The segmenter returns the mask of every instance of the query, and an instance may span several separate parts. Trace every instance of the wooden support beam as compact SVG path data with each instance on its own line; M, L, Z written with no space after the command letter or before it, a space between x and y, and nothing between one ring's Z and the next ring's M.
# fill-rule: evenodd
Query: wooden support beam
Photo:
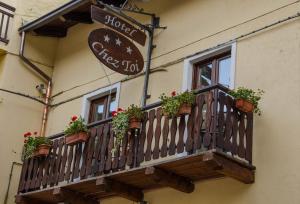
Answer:
M233 178L242 182L246 184L249 184L254 183L255 179L255 175L253 170L249 169L234 161L232 161L219 155L215 154L214 155L214 160L220 165L222 165L222 169L221 169L217 171L229 177Z
M74 204L99 204L99 201L92 199L88 197L85 197L83 194L75 192L62 188L55 188L53 191L53 197L54 195L59 202L64 202Z
M66 37L67 33L67 28L60 26L62 27L58 26L45 26L34 30L34 33L37 35L45 36L50 37Z
M42 204L40 203L47 204L51 204L46 202L41 202L41 201L26 197L20 195L16 195L15 198L15 203L18 204Z
M120 182L105 178L100 178L96 180L96 183L97 189L101 191L113 193L119 196L135 202L139 202L143 201L144 194L143 193L141 190L129 185L121 183Z
M81 23L88 24L92 24L93 22L91 18L91 14L88 12L70 12L64 15L63 16L66 21L71 21Z
M147 169L146 167L145 174L147 175L155 182L161 185L170 187L182 192L189 193L193 192L195 187L193 183L193 182L186 178L175 174L171 172L168 172L164 170L153 167L148 167Z

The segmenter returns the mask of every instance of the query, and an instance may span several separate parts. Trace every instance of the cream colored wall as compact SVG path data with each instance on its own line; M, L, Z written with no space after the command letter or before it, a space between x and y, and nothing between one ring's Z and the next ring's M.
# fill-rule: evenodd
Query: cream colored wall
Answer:
M300 203L299 189L300 185L300 167L297 156L300 152L300 141L299 136L300 128L297 124L300 119L300 62L300 20L298 19L264 31L250 37L237 41L236 86L244 86L264 89L266 93L261 103L263 115L255 118L254 131L254 163L257 167L255 184L245 185L228 178L197 183L195 192L191 194L184 194L168 188L146 192L145 200L155 204L166 203L185 203L194 204L199 203L216 204L220 203L233 204L261 204L270 203L279 204L283 203L296 204ZM214 46L289 16L297 13L300 7L299 3L215 35L207 37L217 32L255 17L294 1L291 0L227 0L221 1L215 0L165 1L153 0L148 3L141 4L147 10L151 10L161 17L161 25L169 26L167 30L157 31L155 38L156 47L152 67L157 67L163 64ZM120 81L124 76L113 72L101 65L88 48L87 39L89 31L102 26L99 24L74 26L70 31L67 38L60 39L58 47L53 75L55 94L81 84L82 86L73 89L55 97L53 102L57 103L62 101L108 85L108 80L104 76L103 68L108 72L113 83ZM151 75L150 80L149 91L152 96L148 103L155 102L161 93L173 90L181 90L183 67L183 61L166 68L167 72L159 72ZM51 110L48 126L48 134L52 134L62 131L71 115L81 113L82 103L82 98L77 99ZM139 104L142 92L143 82L143 76L139 78L122 83L121 90L120 106L125 107L132 103ZM114 198L102 201L105 204L124 203L133 203L122 199ZM197 40L198 42L160 57L159 56Z
M0 92L0 161L1 165L0 178L0 203L4 203L5 196L8 186L9 178L12 162L20 162L23 144L23 133L26 131L40 131L43 105L22 97ZM64 0L57 0L53 1L43 0L36 1L28 0L8 0L4 2L17 8L9 32L9 37L10 41L8 45L0 43L0 49L4 50L8 53L0 58L0 88L8 89L14 91L20 92L34 96L39 97L39 95L35 88L36 84L45 83L42 79L21 61L18 56L20 41L20 36L17 30L22 24L22 19L27 20L36 18L40 15L53 9L62 3L67 2ZM54 59L58 40L53 38L47 38L28 36L26 40L25 55L50 76L52 75ZM9 191L8 204L14 203L14 197L17 191L21 167L16 165L12 173L11 184Z

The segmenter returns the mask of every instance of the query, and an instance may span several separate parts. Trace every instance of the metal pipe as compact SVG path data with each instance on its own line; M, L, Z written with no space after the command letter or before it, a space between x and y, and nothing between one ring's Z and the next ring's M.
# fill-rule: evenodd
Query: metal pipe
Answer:
M148 30L149 38L148 44L147 57L147 61L145 73L144 87L143 89L142 106L142 107L146 106L147 102L148 95L149 79L151 63L152 53L154 48L153 44L154 32L154 22L155 16L152 16L151 21L151 28L149 32Z
M26 35L26 34L23 30L21 37L21 42L19 54L20 58L36 72L48 83L47 85L47 89L45 98L45 102L42 119L42 123L40 132L40 136L43 137L45 136L46 129L46 125L48 117L49 110L50 104L50 99L52 88L52 81L50 77L38 67L35 65L28 59L24 56L25 43Z
M11 181L13 173L14 166L17 165L22 166L22 163L14 162L12 162L11 170L10 171L8 184L5 196L4 203L5 204L7 204L8 200L9 193Z

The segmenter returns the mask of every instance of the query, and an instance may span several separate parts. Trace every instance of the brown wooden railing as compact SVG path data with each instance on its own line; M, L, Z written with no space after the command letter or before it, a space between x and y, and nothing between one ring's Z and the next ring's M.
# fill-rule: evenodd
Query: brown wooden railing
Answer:
M65 145L64 137L55 136L53 140L53 147L50 155L46 158L36 158L25 160L22 171L19 188L19 192L26 192L55 186L62 182L72 182L77 179L86 179L86 178L137 167L151 161L155 164L155 160L171 157L182 153L187 154L210 150L217 150L250 164L252 163L252 147L253 113L246 114L240 111L235 108L233 99L224 92L225 88L218 85L197 91L196 103L191 115L174 118L170 118L163 116L161 108L158 103L146 107L143 123L140 132L129 132L124 138L121 144L116 147L113 152L115 138L111 126L110 119L96 124L90 124L90 137L87 143L74 146L69 146Z
M2 2L0 2L0 41L6 43L6 45L9 41L8 36L8 30L10 25L10 21L14 16L13 12L14 13L16 9L13 7Z

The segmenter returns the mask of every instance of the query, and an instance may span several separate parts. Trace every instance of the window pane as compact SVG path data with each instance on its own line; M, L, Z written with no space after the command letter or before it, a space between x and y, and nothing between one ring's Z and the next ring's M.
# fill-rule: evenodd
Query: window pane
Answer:
M203 65L198 68L200 68L199 73L199 77L200 81L198 81L199 86L197 87L203 87L211 85L212 81L212 65L210 62L209 64Z
M226 58L219 60L219 83L227 87L231 86L230 85L231 77L230 79L231 75L230 77L231 73L230 71L231 65L231 58L229 57L227 58Z
M102 103L98 103L100 104L94 104L96 105L96 109L94 110L96 110L95 115L95 121L98 121L104 119L103 116L104 118L104 104Z
M116 98L116 94L114 94L111 96L111 100L109 108L109 117L113 116L112 115L112 112L116 110L117 109Z

